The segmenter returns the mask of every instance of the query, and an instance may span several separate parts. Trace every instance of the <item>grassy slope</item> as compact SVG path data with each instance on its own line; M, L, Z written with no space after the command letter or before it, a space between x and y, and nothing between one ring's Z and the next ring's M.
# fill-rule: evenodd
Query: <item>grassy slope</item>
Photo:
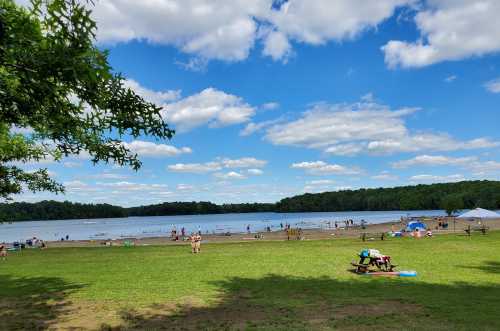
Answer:
M262 330L316 329L320 330L374 328L403 329L500 329L500 231L484 236L465 237L452 235L419 240L397 239L381 242L363 243L352 238L327 241L261 242L204 245L202 255L191 255L187 246L140 247L130 248L72 248L25 251L20 254L11 254L6 264L0 261L0 306L21 300L24 304L0 313L0 328L26 328L26 320L41 328L49 326L66 314L64 306L83 304L98 307L95 317L105 322L110 315L99 315L100 310L121 311L121 318L110 323L132 329L147 326L154 329L167 325L171 328L197 326L216 329L237 327ZM376 248L391 256L400 269L416 270L419 277L412 279L369 278L348 272L350 262L364 246ZM179 306L156 306L176 301ZM173 316L165 315L165 311L176 311ZM147 311L155 306L155 314Z

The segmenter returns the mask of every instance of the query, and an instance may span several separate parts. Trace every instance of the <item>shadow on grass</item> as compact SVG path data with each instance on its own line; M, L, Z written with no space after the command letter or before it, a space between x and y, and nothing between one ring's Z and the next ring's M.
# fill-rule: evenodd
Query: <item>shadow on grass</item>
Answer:
M497 315L500 310L500 286L475 286L467 284L440 285L423 283L416 280L360 278L339 281L331 278L305 278L270 275L262 279L235 278L222 282L213 283L222 291L219 300L208 304L187 298L183 303L176 305L158 305L142 310L127 310L121 312L121 326L102 325L102 330L366 330L466 330L470 329L493 330L500 330L500 322Z
M60 278L50 277L33 277L15 278L5 275L0 275L0 330L44 330L49 328L53 321L66 313L67 307L70 303L66 301L67 295L76 290L82 287L83 285L69 284Z
M500 274L500 262L496 261L488 261L483 264L484 265L476 266L461 266L464 268L471 269L475 269L483 271L488 273L499 274Z

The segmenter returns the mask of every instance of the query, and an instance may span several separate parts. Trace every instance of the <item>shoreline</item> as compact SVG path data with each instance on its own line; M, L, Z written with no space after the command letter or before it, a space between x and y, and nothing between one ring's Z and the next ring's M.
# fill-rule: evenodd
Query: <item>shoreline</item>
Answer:
M348 238L359 237L364 233L368 234L368 240L378 235L392 231L399 231L406 226L405 222L399 221L392 221L375 224L367 224L364 230L358 225L346 228L342 227L329 229L314 228L316 229L303 229L302 234L303 240L322 240L340 238ZM189 245L190 241L174 241L171 237L164 236L160 237L135 237L115 239L78 240L58 241L46 241L48 247L58 248L65 247L92 247L115 246L124 246L124 242L128 242L135 246L178 245ZM269 232L233 233L229 235L221 234L202 234L203 244L210 243L239 242L270 241L288 241L286 230L280 230ZM432 231L435 235L452 233L465 234L465 229L469 226L473 227L478 225L477 221L456 220L446 217L448 224L448 229L437 229L438 224L438 220L434 218L425 218L423 221ZM500 219L481 220L480 224L489 228L489 230L500 230ZM259 235L263 237L255 238Z
M440 210L339 210L335 210L333 211L305 211L289 212L267 211L233 212L229 213L210 213L208 214L204 213L161 215L131 215L119 217L106 217L84 218L74 218L52 219L39 219L17 220L14 221L0 220L0 225L30 222L41 222L74 221L82 221L105 220L123 219L138 218L163 217L202 216L223 215L253 214L274 214L279 215L292 214L301 214L308 213L306 214L315 213L319 214L324 213L361 213L396 212L404 214L416 212L437 211L442 211ZM422 215L416 216L421 218L430 217L423 214Z

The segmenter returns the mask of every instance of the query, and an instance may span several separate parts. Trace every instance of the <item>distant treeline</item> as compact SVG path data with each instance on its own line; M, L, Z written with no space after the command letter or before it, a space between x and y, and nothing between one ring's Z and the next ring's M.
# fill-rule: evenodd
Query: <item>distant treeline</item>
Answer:
M35 203L18 202L6 204L0 204L0 221L21 221L34 220L79 219L101 218L124 217L128 216L127 210L124 208L107 204L85 204L68 202L48 201L42 201Z
M109 218L135 216L155 216L178 215L211 214L234 213L267 212L274 211L275 204L267 203L225 204L219 205L208 202L172 202L138 207L126 208L105 204L85 204L68 202L48 201L42 201L35 203L18 202L6 204L0 204L0 222L26 221L33 220L91 219L94 218Z
M407 186L391 188L363 189L311 194L306 194L284 199L277 203L275 211L280 212L359 211L382 210L422 210L451 209L449 211L479 207L490 209L500 209L500 181L464 181L463 182L434 184L428 185Z
M105 204L85 204L68 202L44 201L36 203L19 202L6 204L0 204L0 221L52 220L57 219L81 219L138 216L155 216L264 212L311 212L344 211L397 210L411 210L442 209L450 211L480 207L490 209L500 209L500 181L465 181L465 182L385 188L350 190L310 194L306 194L284 199L276 203L223 204L219 205L209 202L168 202L159 204L127 208Z
M271 203L254 203L232 204L227 204L219 205L209 202L165 202L167 203L128 208L127 210L130 216L154 216L177 215L211 214L238 213L265 212L271 212L275 210L275 204Z

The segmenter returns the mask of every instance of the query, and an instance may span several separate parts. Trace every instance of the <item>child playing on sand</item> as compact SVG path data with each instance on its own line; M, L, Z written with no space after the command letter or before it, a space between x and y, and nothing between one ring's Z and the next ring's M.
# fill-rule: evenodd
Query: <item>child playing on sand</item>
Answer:
M0 244L0 258L4 261L6 260L7 254L7 245L6 247L5 243L1 243L3 244Z

